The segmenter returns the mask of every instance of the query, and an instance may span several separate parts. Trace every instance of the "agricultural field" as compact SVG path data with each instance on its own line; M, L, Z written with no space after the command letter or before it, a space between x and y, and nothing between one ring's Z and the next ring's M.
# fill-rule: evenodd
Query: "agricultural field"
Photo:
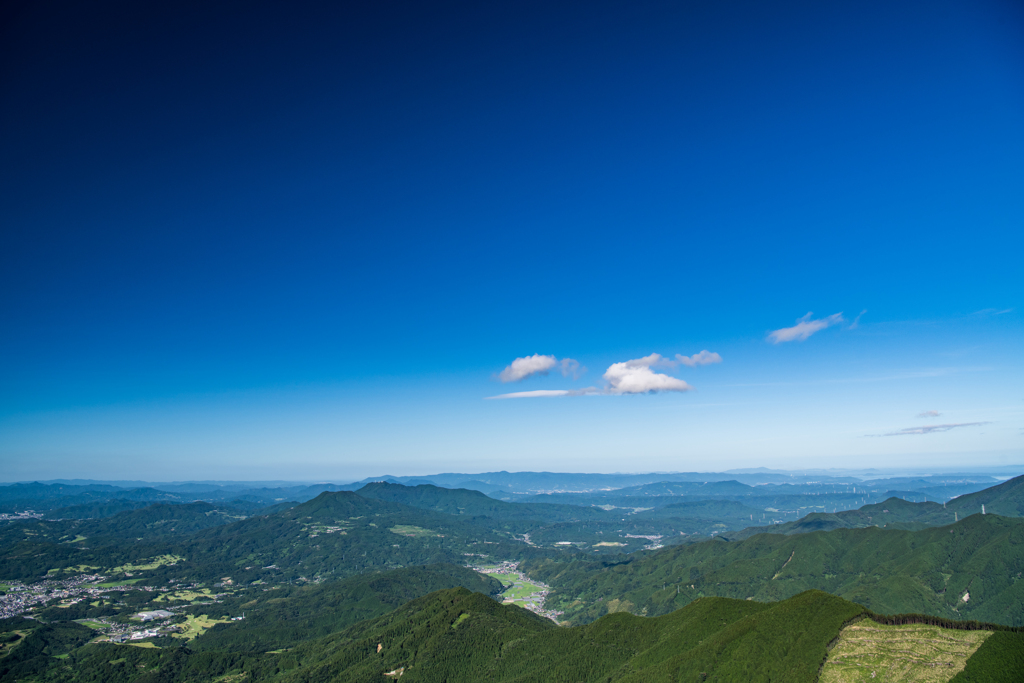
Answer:
M180 561L184 560L184 558L173 554L167 554L147 559L138 564L127 563L124 565L110 569L107 573L117 573L153 570L162 566L173 565Z
M91 572L101 569L97 566L83 565L78 565L62 568L52 568L47 571L47 576L52 576L59 573L67 573L82 574Z
M79 565L49 569L46 575L51 576L62 573L71 574L81 574L95 572L106 574L117 574L152 570L163 566L175 564L185 558L172 554L168 554L145 559L137 564L129 563L111 568L89 565ZM121 585L126 582L121 581L112 585Z
M214 619L205 614L197 616L189 614L185 622L178 624L183 630L181 633L172 634L173 637L188 640L192 640L201 635L207 630L220 623L228 623L227 619Z
M932 625L914 624L889 626L865 619L842 629L837 644L829 654L821 674L820 683L856 683L872 681L887 681L913 683L945 683L962 671L968 659L993 632L947 629Z
M510 602L524 606L528 602L532 602L537 600L539 594L543 592L545 588L537 584L517 579L508 585L509 586L503 594L504 602ZM490 575L500 579L499 575Z
M84 619L82 620L76 620L76 622L95 630L99 630L107 628L109 625L95 620Z
M109 588L135 584L143 580L142 578L135 578L131 579L125 579L95 584L100 588Z
M544 609L545 600L550 589L547 585L527 578L523 573L519 572L516 565L505 564L497 567L481 567L475 568L482 573L501 582L505 588L501 596L504 604L514 604L539 614L553 618L558 615Z
M202 599L213 599L214 596L208 588L191 589L176 591L159 595L153 601L154 603L180 601L191 602Z
M395 534L411 537L429 537L438 536L437 532L432 530L410 525L397 525L390 528L389 531Z

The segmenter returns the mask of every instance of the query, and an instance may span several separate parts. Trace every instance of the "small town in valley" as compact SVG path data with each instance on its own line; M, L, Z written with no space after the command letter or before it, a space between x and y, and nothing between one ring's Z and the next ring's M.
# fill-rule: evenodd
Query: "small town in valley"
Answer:
M495 564L489 564L467 565L470 569L497 579L503 584L502 600L503 604L514 604L557 622L562 615L562 612L547 609L543 606L551 588L548 585L530 578L521 571L519 562L505 561Z

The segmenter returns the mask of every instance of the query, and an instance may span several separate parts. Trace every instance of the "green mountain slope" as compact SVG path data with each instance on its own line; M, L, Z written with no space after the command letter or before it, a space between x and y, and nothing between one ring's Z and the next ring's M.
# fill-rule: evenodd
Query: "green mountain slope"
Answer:
M773 605L717 598L702 599L670 615L649 619L623 614L610 615L590 625L568 629L556 629L511 606L499 606L478 595L457 589L428 596L380 619L366 622L333 637L296 648L294 654L304 665L285 679L296 683L316 683L320 681L378 681L401 670L403 681L468 681L482 680L528 682L565 681L614 681L647 682L688 680L815 682L829 642L836 637L845 622L862 612L863 608L815 590Z
M435 591L460 586L474 592L495 596L503 590L501 582L463 567L454 565L432 565L362 575L338 581L295 587L286 586L270 591L247 594L208 609L214 617L219 607L225 616L245 613L244 620L218 624L190 644L191 649L197 651L214 651L219 650L257 653L293 647L302 641L322 637L341 630L359 621L380 616L411 600Z
M689 535L705 535L743 527L761 515L761 511L733 501L714 499L680 501L680 497L646 498L630 498L642 512L632 509L617 510L619 499L607 510L589 505L571 505L540 502L507 502L491 498L475 490L441 488L433 485L410 486L387 482L373 482L358 490L358 495L377 500L384 500L451 515L486 528L517 534L529 534L528 542L534 545L552 547L570 544L589 552L617 554L641 549L652 542L647 536L659 536L669 543L685 541ZM647 510L651 500L676 502L654 510ZM727 485L744 486L733 482L723 482ZM702 484L686 485L700 488Z
M324 493L312 500L283 511L205 529L183 538L135 540L129 537L104 537L104 542L60 542L55 531L4 540L5 552L0 557L0 577L31 580L54 568L95 567L100 571L153 557L169 555L183 558L175 563L146 572L146 580L166 584L169 580L216 582L230 579L234 585L260 580L278 582L302 578L341 578L368 571L447 562L464 562L467 554L486 555L499 559L511 559L538 553L510 535L449 515L390 502L368 499L351 492ZM71 524L67 522L36 522L42 525Z
M0 681L15 680L30 680L29 677L43 672L60 661L54 658L64 656L88 642L93 636L91 629L76 623L63 623L51 625L46 625L35 628L17 643L11 650L0 657Z
M549 559L527 563L530 574L554 587L548 605L563 612L573 622L586 622L609 612L624 610L643 615L665 614L697 598L711 595L769 601L787 598L808 589L824 590L883 613L926 613L956 619L971 619L1011 625L1024 625L1024 520L975 514L957 524L914 531L886 530L873 527L791 535L760 534L739 542L713 541L667 548L645 555L636 555L617 561L574 562L564 563Z
M813 513L795 521L769 527L753 527L725 534L732 540L741 540L760 533L791 534L840 528L862 528L870 526L898 529L918 529L935 526L943 526L977 513L981 513L983 505L986 513L1012 517L1024 517L1024 475L991 487L953 499L944 505L932 502L913 503L899 498L890 498L880 503L867 505L855 510L847 510L834 513Z
M466 489L448 489L426 484L411 486L385 482L369 483L355 492L360 496L399 503L418 508L473 518L489 518L498 524L516 521L526 521L550 523L559 522L573 522L587 520L606 520L609 516L607 512L598 508L568 505L537 503L529 504L505 502L491 498L478 491Z
M304 667L286 679L293 682L383 680L383 674L405 667L407 671L402 680L475 680L464 675L477 676L491 665L496 655L534 634L557 630L554 623L518 607L502 605L483 595L457 588L426 596L380 618L365 622L327 638L300 646L292 652ZM412 673L414 665L423 672Z
M395 569L414 565L463 562L467 554L487 554L504 560L529 549L524 544L510 540L510 535L469 523L454 516L410 507L397 503L368 499L351 492L326 492L311 500L284 511L206 530L194 535L175 552L186 559L173 568L163 568L160 576L210 580L230 576L236 585L258 580L274 582L302 577L341 578L372 570Z
M73 505L48 511L45 516L48 520L71 519L93 519L107 517L123 512L146 507L148 503L141 501L111 500L106 500L98 502L85 504Z
M614 495L629 496L684 496L707 497L732 496L744 496L754 494L755 488L734 480L726 481L692 482L661 482L614 490Z
M167 535L183 535L235 521L244 517L235 510L221 508L204 502L181 504L156 504L134 510L122 512L106 518L84 521L73 530L77 533L87 537L102 536L137 538L146 538Z
M385 614L355 624L326 636L302 642L290 650L260 653L234 649L238 643L221 642L225 649L174 647L145 649L126 645L101 644L83 645L88 630L73 624L63 630L40 626L26 638L24 654L15 658L0 682L32 675L33 680L78 683L183 683L195 681L242 681L276 683L364 682L390 680L466 683L486 680L496 683L675 683L679 681L714 681L718 683L814 683L843 629L867 615L880 624L930 623L912 615L879 618L861 606L819 591L806 591L784 601L768 603L722 598L701 598L670 614L649 618L622 613L608 615L588 625L565 628L512 605L502 605L483 595L459 587L427 594ZM959 681L1012 681L1024 652L1021 633L996 632L969 659ZM320 607L326 621L343 619L352 598ZM929 643L923 643L918 653L912 636L902 641L927 668ZM945 622L943 627L969 629L985 625Z
M207 503L198 502L185 504L154 504L139 508L125 510L99 519L21 520L0 525L0 547L6 549L23 540L41 541L82 543L88 541L85 545L110 544L158 539L170 536L183 536L205 529L237 521L244 517L237 510L221 508Z
M948 683L1019 683L1024 676L1024 633L997 632L989 636L973 656L969 658L963 670Z
M1019 476L998 485L973 493L961 496L948 503L946 508L959 512L961 516L975 513L979 511L979 507L984 504L988 513L1019 517L1024 516L1024 476Z

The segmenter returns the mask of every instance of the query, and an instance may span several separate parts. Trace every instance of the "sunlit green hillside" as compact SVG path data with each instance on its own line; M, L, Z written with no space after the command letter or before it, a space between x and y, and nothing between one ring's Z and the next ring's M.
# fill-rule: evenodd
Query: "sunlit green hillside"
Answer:
M780 600L812 588L828 591L880 612L923 612L951 618L967 618L1024 626L1024 520L977 514L952 525L913 531L890 530L873 527L791 535L759 534L742 541L714 541L662 549L657 552L613 560L584 562L561 562L551 559L533 561L527 566L536 576L555 588L550 603L575 622L591 620L610 611L625 610L638 614L655 615L667 613L697 598L711 595L759 600Z

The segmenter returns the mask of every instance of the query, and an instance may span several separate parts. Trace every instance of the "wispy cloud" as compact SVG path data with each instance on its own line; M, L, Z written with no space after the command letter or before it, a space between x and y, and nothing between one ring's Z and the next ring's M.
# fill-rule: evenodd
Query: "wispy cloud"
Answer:
M617 394L627 394L652 393L670 391L683 392L693 388L682 380L665 374L652 372L651 368L660 365L674 366L675 362L664 358L656 352L646 357L612 364L602 377L609 382L608 393Z
M1013 311L1013 308L1000 309L992 308L987 308L975 312L974 315L984 316L987 315L1001 315L1009 313Z
M587 368L583 366L576 360L569 358L563 358L559 363L559 370L564 377L570 377L574 380L579 378L582 374L586 372Z
M514 399L523 398L544 398L568 396L574 396L599 393L597 387L589 387L589 388L578 390L539 390L510 393L487 397L486 400Z
M716 352L710 352L705 349L691 356L687 356L680 354L676 354L675 358L677 363L690 367L694 367L722 362L722 357Z
M557 367L563 376L570 376L574 379L578 378L586 369L581 366L578 361L570 358L565 358L559 361L554 355L535 355L517 358L498 375L498 379L504 383L520 381L533 375L546 375L551 370Z
M857 329L859 326L859 321L863 315L867 313L867 309L864 309L857 315L855 319L846 329L851 330Z
M769 333L767 339L775 344L792 341L803 341L815 333L826 328L844 321L841 312L816 320L811 319L812 313L809 312L797 321L797 324L792 327L778 329Z
M929 410L918 414L917 417L920 418L931 418L940 416L941 414L940 412L933 410Z
M973 422L969 423L960 423L933 425L907 428L884 434L874 436L890 436L919 435L949 431L953 429L965 427L978 426L989 424L991 422Z

